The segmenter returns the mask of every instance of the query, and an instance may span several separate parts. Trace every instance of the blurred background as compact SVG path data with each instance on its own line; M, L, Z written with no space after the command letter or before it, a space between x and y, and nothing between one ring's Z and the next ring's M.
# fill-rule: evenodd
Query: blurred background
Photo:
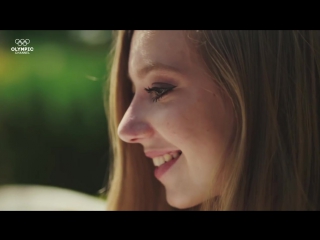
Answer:
M112 32L107 30L100 31L96 30L26 31L0 31L0 200L1 198L1 187L16 186L45 186L72 191L101 199L105 197L98 192L105 186L108 175L108 135L107 124L103 104L103 86L108 75L106 65L111 43ZM34 48L29 54L16 54L10 48L19 46L15 43L15 39L30 39L28 46Z

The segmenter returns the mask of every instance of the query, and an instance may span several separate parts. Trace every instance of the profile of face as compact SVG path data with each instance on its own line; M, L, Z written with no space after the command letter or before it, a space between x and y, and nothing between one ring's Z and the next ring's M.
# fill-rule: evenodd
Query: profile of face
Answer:
M231 100L223 94L206 70L204 63L190 43L184 31L135 31L132 38L129 56L128 73L133 84L134 96L118 127L118 135L123 141L134 144L141 144L147 157L156 164L155 176L165 187L167 201L171 206L182 209L195 206L205 201L209 191L215 196L219 195L219 183L210 189L212 182L213 172L223 160L223 152L227 147L232 137L234 122L234 115Z

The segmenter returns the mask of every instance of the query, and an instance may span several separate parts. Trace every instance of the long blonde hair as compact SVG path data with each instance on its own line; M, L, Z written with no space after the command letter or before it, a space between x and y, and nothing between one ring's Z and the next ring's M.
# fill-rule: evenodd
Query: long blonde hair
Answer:
M228 174L224 181L222 192L217 201L208 200L192 209L205 210L320 210L320 122L320 31L211 31L185 31L190 41L202 57L209 72L217 83L232 100L236 121L235 132L230 155L224 161L220 169L228 169ZM109 210L175 210L166 203L164 188L153 176L153 167L144 154L142 146L121 141L117 134L117 128L132 99L131 84L128 78L128 60L132 31L118 31L115 37L115 42L112 54L112 66L109 80L106 85L105 104L109 127L111 162L110 187L107 198Z

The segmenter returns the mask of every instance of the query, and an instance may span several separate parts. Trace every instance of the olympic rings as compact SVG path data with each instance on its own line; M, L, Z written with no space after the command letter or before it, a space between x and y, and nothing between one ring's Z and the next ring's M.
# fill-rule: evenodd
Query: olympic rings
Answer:
M19 46L23 46L21 45L26 46L30 43L30 40L28 39L19 39L21 40L17 39L16 38L15 43Z

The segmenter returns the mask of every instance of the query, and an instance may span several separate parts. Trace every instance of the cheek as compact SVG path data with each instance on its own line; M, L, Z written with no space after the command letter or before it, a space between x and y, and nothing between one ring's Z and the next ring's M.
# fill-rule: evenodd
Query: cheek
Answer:
M214 131L215 125L216 120L213 113L212 104L208 109L202 100L196 100L194 101L184 102L180 104L178 102L174 105L172 104L165 107L157 119L157 124L160 133L169 141L191 141L189 142L202 141L210 137Z
M214 153L219 154L223 148L228 137L231 126L229 126L229 116L226 110L221 103L217 96L199 94L191 99L191 97L183 101L169 104L163 108L162 114L159 114L158 123L159 131L166 140L177 146L186 145L191 147L195 146L204 153Z
M186 105L183 106L179 105L176 107L172 108L171 112L169 109L167 116L163 119L163 120L165 128L164 130L170 138L170 139L167 140L175 140L179 141L184 140L191 140L194 135L195 121L196 119L190 115L190 112L188 108L187 109Z
M182 139L190 139L192 135L193 128L191 127L193 126L192 121L187 114L185 114L181 111L167 111L167 114L162 114L160 118L159 116L157 123L155 124L158 125L158 130L159 132L162 136L164 138L168 141L174 143L174 141L179 141Z

